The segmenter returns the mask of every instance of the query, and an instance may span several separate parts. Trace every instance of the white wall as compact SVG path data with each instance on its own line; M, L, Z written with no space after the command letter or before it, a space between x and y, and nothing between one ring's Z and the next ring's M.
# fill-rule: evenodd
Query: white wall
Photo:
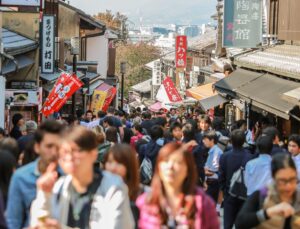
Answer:
M108 39L103 35L104 36L99 36L95 37L87 38L87 45L86 60L89 61L98 61L98 64L97 73L101 75L101 78L105 78L107 77L108 63Z

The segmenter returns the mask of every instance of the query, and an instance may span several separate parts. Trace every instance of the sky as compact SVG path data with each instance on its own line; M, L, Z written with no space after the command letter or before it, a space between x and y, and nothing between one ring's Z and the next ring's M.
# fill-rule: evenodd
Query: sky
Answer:
M105 12L106 9L111 10L114 12L120 12L128 16L129 19L139 26L142 17L142 24L148 25L149 24L167 24L171 23L182 24L200 24L212 21L209 17L216 12L216 8L217 0L69 0L71 5L81 9L89 14L93 15L99 12Z

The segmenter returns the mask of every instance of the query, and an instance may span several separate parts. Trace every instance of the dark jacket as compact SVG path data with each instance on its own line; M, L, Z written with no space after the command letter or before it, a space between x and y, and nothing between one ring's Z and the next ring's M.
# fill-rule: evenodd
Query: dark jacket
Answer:
M19 127L18 126L14 126L11 131L10 133L10 137L11 137L17 140L21 137L22 137L22 134Z
M153 170L154 170L156 162L156 159L158 155L159 151L163 145L164 143L164 139L160 139L156 140L152 140L148 143L141 146L139 152L139 160L141 164L143 160L146 157L150 159L152 163L152 166Z
M224 192L225 196L229 193L228 192L230 185L231 179L233 175L241 166L245 167L246 163L253 158L253 155L249 153L250 152L244 149L238 149L234 148L231 150L226 152L220 157L219 174L219 181L221 190Z
M271 152L271 156L275 156L274 155L282 153L287 154L288 153L286 149L283 148L276 144L273 144L273 147Z
M1 190L0 193L0 227L1 229L5 229L7 228L4 215L4 202L3 200Z

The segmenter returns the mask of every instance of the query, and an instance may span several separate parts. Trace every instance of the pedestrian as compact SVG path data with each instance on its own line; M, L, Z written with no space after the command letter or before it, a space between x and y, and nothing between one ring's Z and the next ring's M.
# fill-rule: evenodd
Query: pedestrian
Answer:
M203 136L203 140L204 146L208 148L209 149L208 153L208 157L206 162L205 165L205 170L207 189L207 194L211 196L216 203L218 203L219 191L219 183L218 179L219 163L220 158L223 153L222 151L217 144L218 138L215 132L213 131L207 131Z
M138 227L142 229L159 228L174 228L219 229L219 222L213 201L200 189L196 187L197 179L197 173L192 154L184 150L181 146L182 145L175 142L166 144L160 151L151 185L151 191L145 193L137 199L137 205L140 210L140 215Z
M288 140L288 150L293 159L297 169L299 179L300 177L300 136L298 134L294 134L290 136Z
M247 188L247 195L249 196L257 190L269 184L272 180L270 171L271 161L272 160L271 153L273 145L271 137L262 135L257 141L257 147L259 151L259 156L256 158L251 160L246 164L245 171L245 184Z
M235 223L236 229L249 229L253 228L262 229L266 229L270 228L275 229L293 229L300 228L300 220L299 216L300 208L299 201L300 203L300 197L299 193L300 191L297 187L298 180L297 175L297 170L293 159L287 154L278 154L273 157L270 170L272 175L272 183L268 186L263 187L252 194L248 198L238 215Z
M26 131L26 135L25 135L21 137L17 140L19 149L19 154L24 153L24 151L27 145L28 145L34 141L34 134L37 129L37 123L34 121L30 120L25 123Z
M38 194L31 208L31 226L40 226L42 228L48 228L55 224L54 228L88 228L92 229L105 228L120 228L129 229L134 228L134 223L130 207L127 189L124 183L120 177L93 167L99 153L97 149L98 145L96 134L84 127L80 126L68 130L61 138L61 144L59 152L59 164L66 175L57 180L57 174L52 163L47 169L47 172L37 181L38 190Z
M138 153L138 155L140 163L140 165L145 157L146 157L151 161L153 170L154 170L156 164L156 160L159 151L164 144L163 132L163 128L161 126L155 125L151 128L150 137L151 135L151 141L148 143L141 146L140 145L140 150Z
M142 115L143 121L142 119L141 127L143 128L143 132L147 135L151 134L150 133L151 128L154 124L152 120L151 121L151 117L152 117L150 112L148 110L146 113L145 111Z
M6 222L4 214L5 209L4 211L4 205L1 191L0 189L0 228L3 229L7 229Z
M7 138L5 138L0 141L0 150L3 150L8 152L15 157L16 162L17 161L19 157L19 149L17 141L13 138L9 137Z
M114 127L108 127L105 132L106 137L106 141L110 142L111 146L112 145L119 143L120 143L121 140L120 139L119 133L118 133L116 128Z
M33 162L32 162L16 170L12 177L9 188L7 208L7 225L9 229L20 229L29 226L29 211L31 204L33 200L36 196L36 183L41 174L45 172L48 165L52 162L57 160L58 150L58 145L60 138L60 134L64 127L56 121L47 121L42 123L34 135L35 143L34 147L35 151L40 157Z
M24 122L23 115L19 113L17 113L13 115L12 120L13 127L10 133L10 137L11 137L17 140L22 136L22 134L20 130L20 127L24 125Z
M131 147L136 150L136 145L134 144L138 143L136 142L143 138L142 129L141 125L136 123L136 125L135 123L132 129L132 133L133 131L134 136L131 137L130 142Z
M113 107L109 107L107 111L107 113L106 117L111 117L112 121L112 122L111 126L115 127L120 135L121 140L123 140L124 134L123 126L121 120L119 118L115 117L114 112L115 114L115 108ZM100 125L101 125L105 128L103 124L104 120L105 119L101 120L100 121Z
M143 190L142 186L140 186L139 181L139 173L138 160L135 151L126 144L117 144L110 148L108 153L105 155L104 162L104 169L120 176L128 187L128 191L130 202L131 209L137 226L137 222L139 217L139 212L135 204L136 198Z
M170 131L172 135L172 141L178 142L178 143L182 141L183 140L183 136L182 125L180 123L176 122L172 123L170 127Z
M88 123L87 128L92 129L95 127L100 125L100 121L104 119L103 118L106 116L106 112L105 112L101 110L97 112L97 118L93 121Z
M197 141L199 144L204 144L202 143L203 137L203 135L210 130L211 130L211 120L209 116L205 115L201 115L199 119L198 120L198 133L196 133L196 137ZM197 129L197 126L196 127Z
M262 135L266 135L271 137L273 142L273 148L272 146L271 156L273 156L279 153L288 153L285 149L279 146L280 142L280 134L277 128L271 126L266 128L262 131Z
M223 204L224 208L224 215L223 219L224 225L224 229L232 229L237 215L244 203L244 200L230 194L229 191L233 175L236 171L242 167L244 168L247 162L252 159L252 155L246 150L243 147L245 140L245 135L244 130L236 129L231 134L231 141L233 148L229 151L225 152L220 158L219 176L219 180L220 188L224 195L224 200Z
M9 152L4 150L0 150L0 189L2 193L3 200L2 202L4 205L4 209L6 209L8 195L8 191L11 178L14 172L17 167L17 162L14 156Z

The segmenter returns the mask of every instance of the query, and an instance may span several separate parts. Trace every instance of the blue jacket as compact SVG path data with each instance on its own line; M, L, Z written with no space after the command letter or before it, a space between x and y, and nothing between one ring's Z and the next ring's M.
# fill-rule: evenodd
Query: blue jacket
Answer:
M36 182L40 175L38 168L38 159L16 170L12 177L10 184L8 195L7 210L7 225L9 229L20 229L28 226L29 222L31 202L35 199L36 195Z

